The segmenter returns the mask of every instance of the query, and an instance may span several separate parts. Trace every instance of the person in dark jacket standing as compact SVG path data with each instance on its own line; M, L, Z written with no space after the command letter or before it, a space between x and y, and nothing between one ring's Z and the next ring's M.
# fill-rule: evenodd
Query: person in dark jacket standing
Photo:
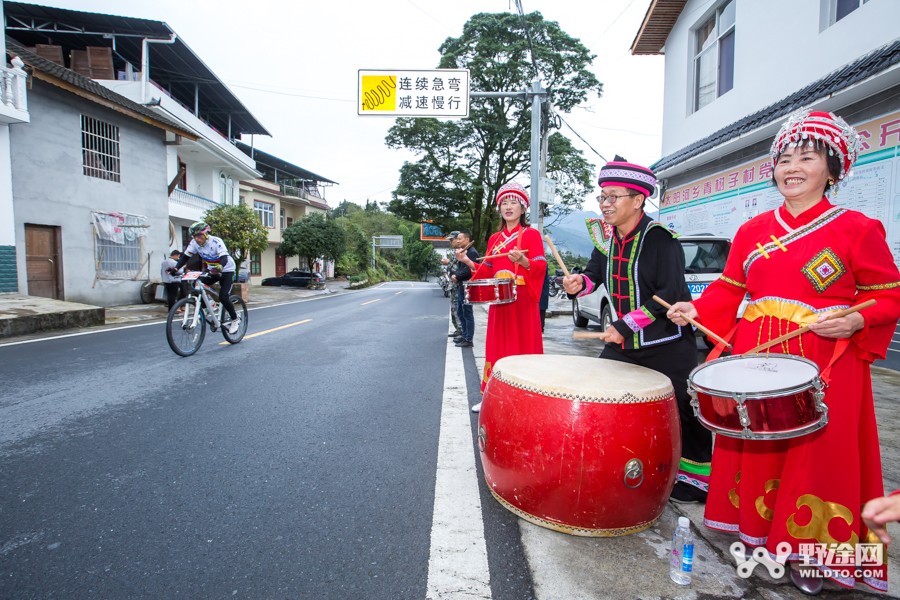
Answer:
M472 347L475 327L473 307L465 302L465 282L471 279L472 273L470 268L461 261L457 261L455 270L452 276L456 284L457 292L456 296L457 302L457 315L462 335L454 339L456 347ZM471 233L467 230L460 230L457 236L457 248L467 248L466 255L473 263L480 255L475 248L470 246L471 242Z
M622 157L617 157L602 168L598 182L602 190L598 198L605 225L589 262L583 273L569 275L563 279L564 288L571 298L590 293L598 284L604 283L611 296L618 319L606 331L605 347L599 357L640 365L665 374L672 382L678 404L681 424L682 456L671 500L678 502L706 502L712 450L712 436L694 416L687 390L688 375L698 362L695 338L690 326L678 326L666 318L667 309L652 299L656 295L670 304L691 298L684 276L684 253L673 232L660 223L650 219L643 211L645 200L655 191L656 179L651 169L626 162Z

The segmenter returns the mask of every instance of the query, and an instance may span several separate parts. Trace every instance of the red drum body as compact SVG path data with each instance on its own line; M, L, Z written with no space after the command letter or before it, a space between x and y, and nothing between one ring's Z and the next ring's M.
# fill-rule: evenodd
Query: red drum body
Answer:
M508 510L537 525L574 535L602 537L619 536L646 530L658 519L673 487L681 452L680 429L677 406L670 380L656 371L620 362L584 357L548 355L516 355L498 360L484 392L478 435L486 482L492 494Z
M516 291L515 280L510 278L493 278L491 279L481 279L464 282L465 290L464 302L468 304L507 304L516 301Z
M824 427L828 422L827 407L823 402L824 392L818 366L810 360L795 356L778 354L765 356L732 356L711 361L697 367L689 376L688 387L695 413L703 426L716 433L735 438L766 440L793 438L808 434Z

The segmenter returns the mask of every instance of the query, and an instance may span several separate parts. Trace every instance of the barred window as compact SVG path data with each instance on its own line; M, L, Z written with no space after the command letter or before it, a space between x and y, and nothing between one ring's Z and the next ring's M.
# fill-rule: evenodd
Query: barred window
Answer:
M274 205L269 203L258 201L254 201L254 210L258 215L263 226L270 228L274 228Z
M81 115L83 167L84 175L116 182L120 182L120 140L119 127L86 115Z
M140 274L144 266L143 239L146 235L149 227L147 217L123 213L110 213L92 210L92 217L94 232L94 256L97 279L133 279Z

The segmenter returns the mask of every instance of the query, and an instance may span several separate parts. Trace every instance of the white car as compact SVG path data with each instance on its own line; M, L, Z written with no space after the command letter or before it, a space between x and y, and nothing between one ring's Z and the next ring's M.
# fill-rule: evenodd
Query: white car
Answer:
M576 327L583 328L588 325L589 320L599 323L604 331L618 318L612 304L611 298L604 284L598 284L592 293L572 299L572 308L573 322Z
M731 242L729 238L710 235L692 235L678 237L685 255L685 279L693 300L698 299L705 289L722 274L731 248ZM594 321L600 324L601 328L605 329L618 318L612 304L612 300L605 286L601 284L590 294L572 300L573 323L577 327L586 327L589 321ZM743 312L747 303L746 298L739 309L738 318Z

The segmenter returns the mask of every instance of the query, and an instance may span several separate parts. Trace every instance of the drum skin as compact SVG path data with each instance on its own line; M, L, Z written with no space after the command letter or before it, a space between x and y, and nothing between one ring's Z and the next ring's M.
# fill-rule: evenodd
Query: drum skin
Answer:
M468 304L507 304L516 301L516 292L514 279L508 278L493 278L491 279L481 279L464 282L465 288L464 302Z
M669 379L655 371L619 362L585 357L546 355L518 355L499 360L485 389L479 421L479 443L486 482L494 497L506 508L534 524L574 535L604 537L625 535L647 529L659 518L674 485L681 448L678 410Z

